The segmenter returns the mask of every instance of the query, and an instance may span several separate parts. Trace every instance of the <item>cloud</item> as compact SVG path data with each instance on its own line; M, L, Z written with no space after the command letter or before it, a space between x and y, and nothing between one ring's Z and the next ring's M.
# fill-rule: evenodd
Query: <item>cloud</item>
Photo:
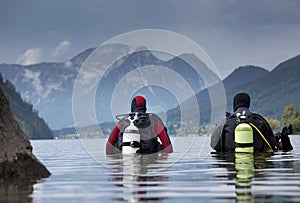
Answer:
M43 88L41 83L40 76L41 72L36 72L28 70L30 69L25 69L24 72L24 76L23 80L26 81L31 82L34 89L34 91L33 95L39 95L43 94ZM40 101L40 98L36 99L38 100L37 103L41 102Z
M41 59L43 51L41 48L32 48L25 51L19 58L18 56L17 62L18 64L27 65L35 64L41 62Z
M66 61L64 64L64 66L68 68L72 67L72 62L70 61Z
M65 53L66 53L66 52L71 45L71 42L67 40L66 40L59 42L59 43L52 53L51 55L54 57L57 57Z
M286 54L280 57L280 61L285 57L291 57L299 53L299 34L293 31L299 27L300 11L300 1L294 0L266 0L240 1L236 0L220 1L202 0L185 2L169 0L165 1L126 1L118 2L103 0L105 1L77 1L72 4L72 9L68 9L70 5L68 1L59 2L59 7L57 1L48 1L38 4L34 1L20 1L18 8L13 1L8 1L0 6L0 22L1 26L0 35L5 37L0 38L0 63L11 63L20 55L14 55L23 47L27 47L34 43L44 50L43 59L56 62L67 60L82 50L95 46L119 34L137 29L148 28L153 28L169 30L184 35L197 43L204 48L213 60L217 62L217 66L222 68L221 72L226 75L234 68L250 56L256 59L257 63L262 65L270 63L268 58L262 57L265 52L273 56L275 60L280 53L272 48L282 44L291 45L281 48ZM14 43L16 38L21 32L23 40L19 43ZM265 44L270 39L275 39L276 44ZM20 63L29 64L25 59L20 59ZM53 47L49 52L48 47ZM26 29L29 25L32 29ZM146 19L140 16L147 16ZM263 52L256 52L263 49ZM43 34L48 32L48 36Z
M46 81L43 81L41 79L41 71L32 71L28 69L24 69L23 78L23 82L27 82L31 83L32 87L34 91L24 93L25 97L29 99L29 98L32 99L32 97L36 97L36 101L35 101L34 105L38 105L41 101L46 99L50 97L49 96L53 91L62 90L63 90L61 87L63 81L56 82L52 82L50 83Z

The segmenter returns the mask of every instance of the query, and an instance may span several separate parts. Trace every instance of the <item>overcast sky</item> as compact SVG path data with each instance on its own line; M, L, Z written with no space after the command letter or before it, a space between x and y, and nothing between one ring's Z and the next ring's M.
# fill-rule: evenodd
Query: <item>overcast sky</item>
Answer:
M300 54L300 1L294 0L257 0L251 1L227 0L164 1L122 0L116 1L110 0L0 0L0 63L12 63L29 64L41 62L57 62L66 61L80 52L92 47L96 47L111 38L123 33L139 29L162 29L172 31L184 35L199 44L208 54L219 70L222 77L227 75L238 66L251 64L263 67L269 70L273 69L279 63L296 55Z

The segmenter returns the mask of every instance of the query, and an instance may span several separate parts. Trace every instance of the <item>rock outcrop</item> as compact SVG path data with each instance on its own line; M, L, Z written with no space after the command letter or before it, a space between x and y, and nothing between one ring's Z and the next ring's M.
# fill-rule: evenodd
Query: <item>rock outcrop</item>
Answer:
M47 177L51 174L44 165L33 155L32 151L32 147L28 139L25 134L21 129L17 122L10 111L8 101L3 93L2 89L0 87L0 182L4 180L25 179L36 180Z

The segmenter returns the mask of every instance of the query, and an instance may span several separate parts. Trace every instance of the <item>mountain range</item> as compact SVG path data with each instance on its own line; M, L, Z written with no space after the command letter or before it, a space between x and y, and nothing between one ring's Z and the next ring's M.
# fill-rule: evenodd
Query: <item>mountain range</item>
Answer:
M240 92L245 92L249 94L251 98L250 110L259 114L276 119L280 121L283 110L285 106L292 103L296 105L296 107L300 108L300 83L299 79L300 71L300 55L299 55L281 63L271 71L268 71L260 67L252 66L244 66L236 69L227 77L222 81L223 83L226 94L226 109L224 109L224 119L225 117L225 112L233 112L233 107L232 103L234 95ZM208 123L211 118L211 106L209 94L207 89L204 89L196 95L197 100L199 104L200 113L202 119L202 123ZM169 125L172 126L172 123L178 123L178 115L180 111L179 107L178 107L169 111L168 115L171 119L169 121ZM187 105L190 101L186 101Z
M238 92L243 91L248 92L251 96L252 100L251 105L252 110L261 113L262 115L271 117L276 119L281 120L281 115L285 106L291 103L295 104L298 109L300 108L300 83L299 79L300 71L300 55L298 55L281 63L268 73L252 82L249 82L234 88L228 89L226 94L229 99L231 104L234 95Z
M14 64L0 64L0 72L5 80L11 81L24 100L33 105L33 107L52 129L61 129L69 126L73 126L72 107L72 98L74 83L78 73L87 59L97 48L91 48L84 51L67 61L58 63L43 63L25 66ZM116 87L120 81L125 80L131 82L137 81L138 74L127 74L136 71L141 67L146 68L150 66L162 67L166 67L182 77L185 83L189 85L195 94L198 102L201 122L206 123L210 122L211 108L211 103L208 89L209 85L217 85L220 79L196 57L192 54L187 53L180 56L175 56L165 61L152 52L138 47L130 47L120 44L107 45L102 51L108 53L109 57L114 57L115 51L125 51L131 49L136 51L117 60L104 75L98 85L106 88L98 88L95 98L97 118L99 122L110 122L114 120L111 108L112 95ZM300 56L297 56L281 63L270 72L261 67L249 66L238 67L227 77L222 82L224 86L226 95L226 109L223 111L232 111L232 98L238 92L246 92L250 94L251 98L251 110L276 119L280 119L284 106L290 103L300 106L300 84L297 78L300 72ZM149 80L143 79L144 88L135 91L148 97L150 106L159 106L166 114L168 118L167 122L169 126L179 123L180 113L179 103L175 95L167 89L162 86L156 85L149 85ZM205 80L213 81L208 85L195 71L194 66L197 66L205 76ZM172 81L179 91L184 84L177 80ZM167 76L160 72L153 72L162 80L167 80ZM123 101L121 97L119 102L128 104L128 109L124 109L125 113L129 111L129 105L130 101ZM190 101L187 97L185 104L189 105ZM188 110L193 111L192 107Z
M190 64L196 65L206 76L209 81L218 81L218 77L211 71L196 57L191 54L185 54L181 56L175 56L168 60L162 60L144 48L138 47L131 47L120 44L111 44L103 47L100 51L105 56L101 62L105 63L105 59L114 57L120 51L126 52L131 49L136 51L116 61L105 74L99 83L99 87L105 88L98 88L95 98L97 118L99 122L108 122L114 120L111 109L112 95L119 82L123 80L131 83L140 82L146 88L138 89L136 93L142 94L151 99L151 105L161 107L166 111L177 106L178 102L174 96L161 85L150 85L152 79L159 76L161 81L169 80L169 84L176 82L178 92L184 85L181 83L186 83L191 87L192 91L196 93L206 88L205 83ZM57 63L43 63L25 66L14 64L0 64L0 71L5 79L12 82L25 100L33 104L34 108L38 110L40 116L44 118L52 129L58 129L73 125L72 108L72 97L74 84L78 73L83 64L91 53L98 50L95 48L90 48L65 62ZM154 77L148 78L139 75L138 68L149 69L152 67L164 67L168 68L182 78L182 80L172 81L167 74L158 71L159 69L151 69ZM121 99L118 103L126 103L126 109L120 109L128 113L130 101L124 101Z

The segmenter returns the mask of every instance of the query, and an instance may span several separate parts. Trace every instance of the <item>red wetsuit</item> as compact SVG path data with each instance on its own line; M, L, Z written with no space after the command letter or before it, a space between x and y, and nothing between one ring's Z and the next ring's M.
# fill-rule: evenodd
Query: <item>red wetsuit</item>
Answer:
M151 123L151 132L147 132L147 134L151 134L154 137L158 136L162 144L163 151L169 153L173 152L173 148L172 147L171 142L162 122L158 116L154 114L151 114L151 115L153 119ZM118 142L118 137L120 133L121 130L125 130L121 127L120 123L118 123L113 130L110 136L106 145L106 153L111 155L114 151L115 144ZM131 112L135 112L146 113L146 99L142 96L135 96L132 101L131 104Z
M156 136L156 134L159 138L162 144L163 151L169 153L173 152L172 146L169 137L164 128L163 124L159 122L155 122L155 123L152 128L152 135ZM121 128L119 122L114 128L107 142L106 147L106 154L112 154L113 152L115 143L117 143L119 134Z

